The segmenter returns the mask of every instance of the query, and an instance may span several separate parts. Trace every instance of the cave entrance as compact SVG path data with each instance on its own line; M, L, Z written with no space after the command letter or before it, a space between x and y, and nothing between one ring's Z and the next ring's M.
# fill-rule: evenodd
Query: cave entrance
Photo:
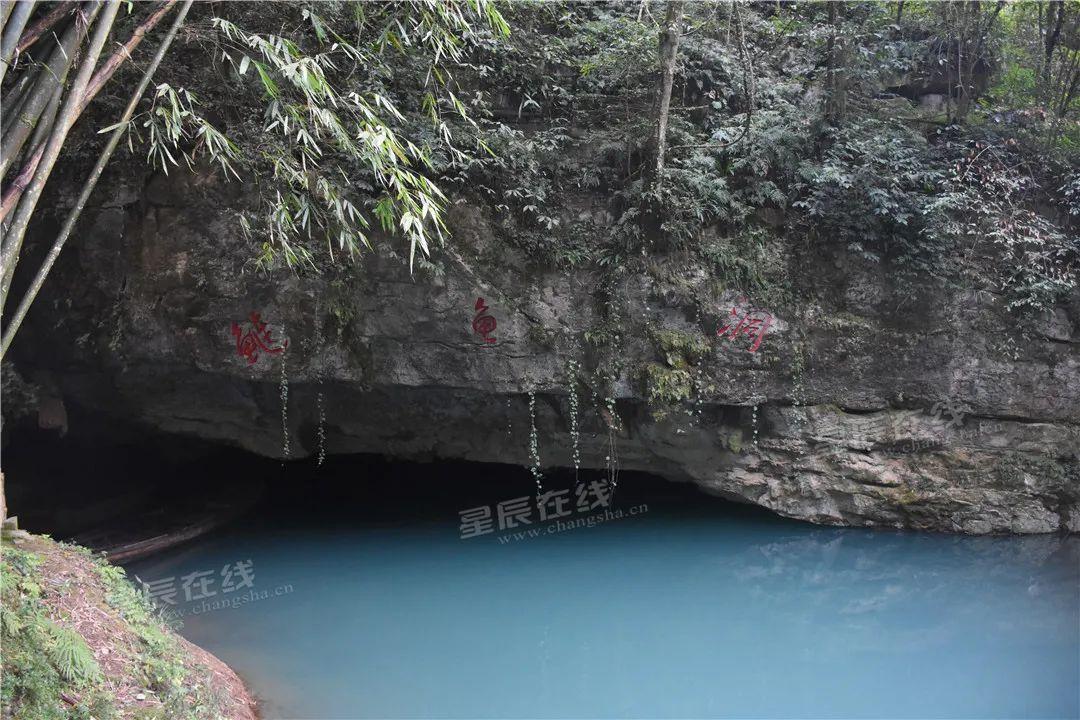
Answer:
M223 528L254 514L292 525L368 523L381 524L458 523L464 533L494 534L526 530L554 523L594 523L641 506L689 515L736 512L763 515L768 511L732 503L705 494L689 483L675 483L647 473L620 471L613 495L609 475L602 470L544 469L545 511L536 504L536 484L527 467L440 459L421 463L370 454L330 456L321 466L313 459L283 462L201 440L142 431L137 428L111 438L61 437L56 433L16 427L8 434L4 459L10 513L18 516L21 528L106 551L117 563L143 557Z

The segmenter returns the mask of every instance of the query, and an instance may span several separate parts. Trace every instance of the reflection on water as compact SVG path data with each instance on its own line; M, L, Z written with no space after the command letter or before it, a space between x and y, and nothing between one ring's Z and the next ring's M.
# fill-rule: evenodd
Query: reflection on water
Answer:
M631 486L621 491L620 506L648 500L651 512L636 518L501 545L493 536L460 541L455 506L395 516L397 505L325 517L264 515L217 536L131 566L144 580L183 576L250 559L254 567L253 602L185 617L183 634L237 668L262 700L267 718L443 717L1076 717L1080 711L1077 684L1080 673L1080 539L1056 537L976 538L814 527L735 507L688 492L663 500Z

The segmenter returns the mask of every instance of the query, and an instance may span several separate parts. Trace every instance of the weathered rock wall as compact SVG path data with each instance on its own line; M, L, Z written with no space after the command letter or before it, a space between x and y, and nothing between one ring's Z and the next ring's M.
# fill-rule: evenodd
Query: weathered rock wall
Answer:
M615 450L619 465L696 483L709 492L819 523L923 528L974 533L1080 530L1080 299L1074 298L1016 343L1012 319L989 292L961 295L933 286L914 296L893 286L887 268L857 263L824 247L791 256L791 266L815 299L767 309L773 319L757 352L717 335L738 297L676 258L661 259L612 283L594 274L548 272L500 244L496 227L477 208L459 207L453 213L454 242L437 258L438 269L410 273L407 262L389 251L369 256L359 271L329 275L256 272L228 208L246 202L241 187L186 173L167 178L128 178L108 204L89 210L82 234L66 252L15 351L23 374L45 379L64 400L163 430L232 443L269 457L284 455L280 377L288 379L288 447L293 458L318 452L320 392L328 453L377 452L409 458L449 458L529 464L529 391L534 391L541 464L568 466L572 463L568 360L577 360L592 389L579 385L582 464L603 468ZM232 323L247 329L253 310L271 326L271 345L288 336L285 353L262 353L253 365L238 353ZM487 344L471 328L476 298L483 297L498 325ZM608 390L591 372L598 367L616 367L618 378ZM595 334L601 326L614 341L596 348ZM608 395L614 400L615 415L603 408Z

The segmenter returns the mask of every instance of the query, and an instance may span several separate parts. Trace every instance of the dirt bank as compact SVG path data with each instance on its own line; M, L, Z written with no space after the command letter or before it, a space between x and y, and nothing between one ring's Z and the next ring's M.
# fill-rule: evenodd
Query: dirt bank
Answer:
M64 718L85 717L154 720L256 720L256 703L237 675L218 658L178 636L127 579L123 570L79 547L57 543L46 537L28 535L2 541L3 718Z

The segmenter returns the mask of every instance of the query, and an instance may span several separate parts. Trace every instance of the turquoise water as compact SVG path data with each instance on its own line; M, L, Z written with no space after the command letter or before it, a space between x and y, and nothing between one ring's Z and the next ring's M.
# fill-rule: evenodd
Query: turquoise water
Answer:
M182 633L235 667L262 701L266 718L873 717L1076 717L1080 712L1080 540L1074 537L980 538L815 527L708 498L687 487L627 479L619 486L618 507L648 503L647 513L508 543L493 535L460 540L457 511L528 493L528 478L458 491L434 465L427 480L406 479L392 468L367 473L355 487L394 478L402 487L390 498L361 490L321 492L310 484L286 483L272 502L231 529L129 567L145 581L211 572L213 596L187 603L178 578L175 611L186 613ZM224 592L221 569L250 559L250 586Z

